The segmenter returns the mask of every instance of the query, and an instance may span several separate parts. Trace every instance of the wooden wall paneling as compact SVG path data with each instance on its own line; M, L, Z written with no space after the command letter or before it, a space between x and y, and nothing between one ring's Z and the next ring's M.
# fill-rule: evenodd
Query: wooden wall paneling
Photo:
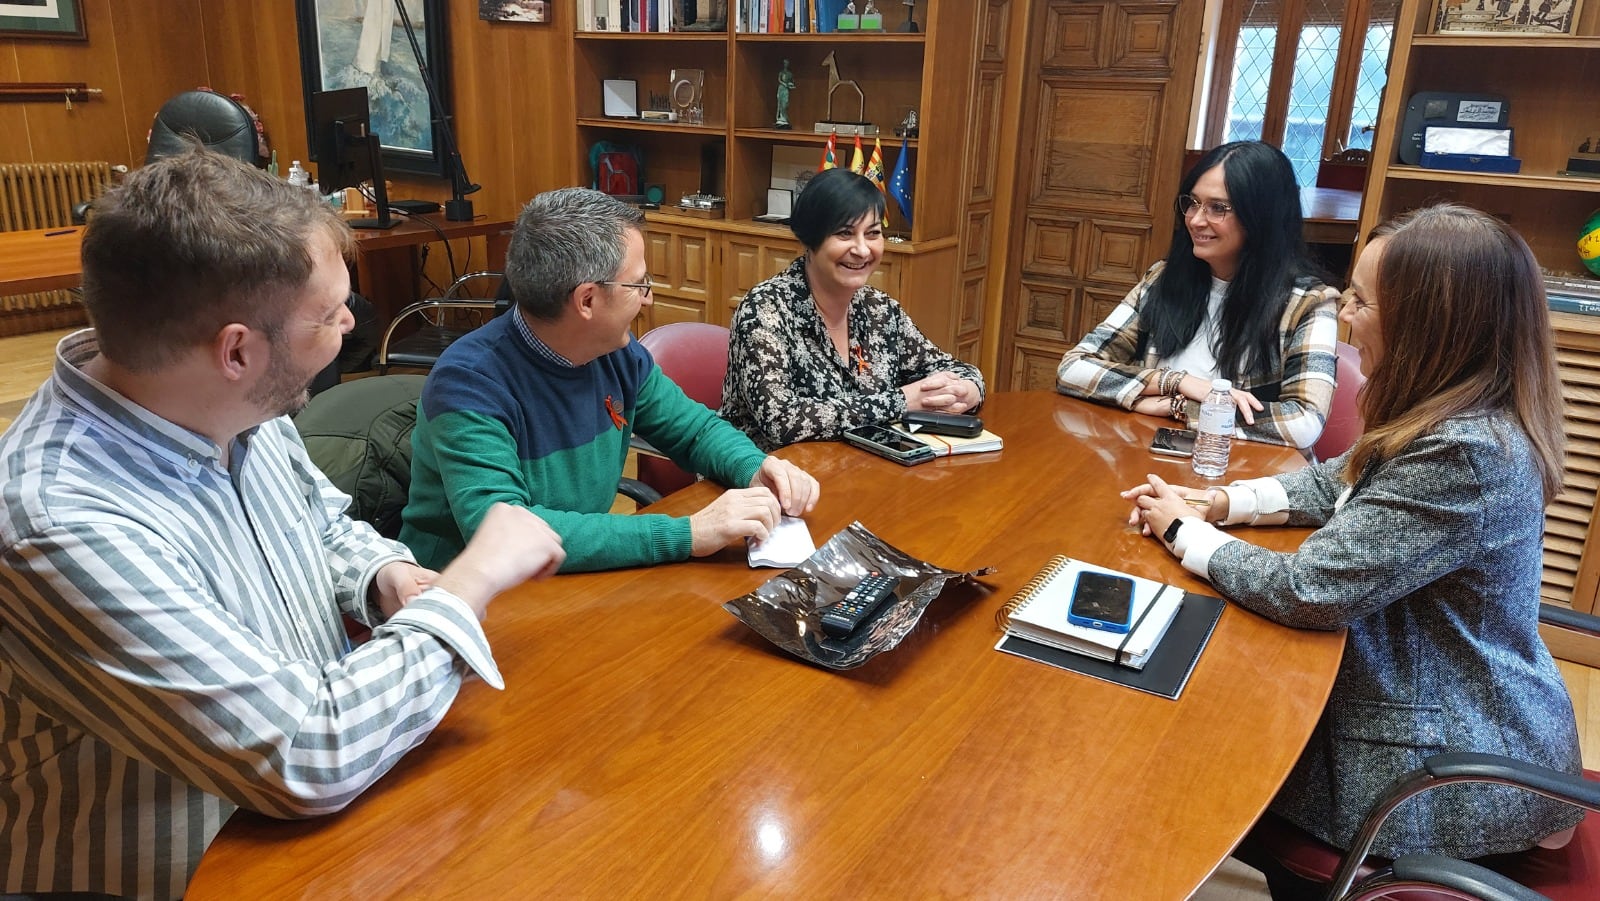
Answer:
M1018 302L1019 316L1015 329L1017 337L1035 339L1035 343L1043 342L1053 346L1061 345L1067 332L1072 326L1078 290L1073 282L1042 277L1026 277L1020 285Z
M1200 4L1172 2L1105 3L1052 0L1040 9L1029 48L1029 78L1022 106L1030 118L1021 125L1036 150L1023 159L1013 223L1021 238L1002 294L1008 307L1001 313L1002 358L1010 360L1009 377L1038 380L1001 386L1014 389L1048 387L1054 384L1054 367L1040 363L1052 344L1058 357L1093 324L1087 298L1120 297L1165 250L1173 216L1170 199L1179 181L1203 11Z
M1022 275L1046 275L1066 279L1082 278L1081 270L1083 223L1080 219L1054 215L1042 212L1027 214L1022 231Z
M281 173L286 173L293 159L309 162L305 104L302 89L294 0L261 0L243 4L227 0L199 0L204 39L201 55L206 59L208 72L205 84L223 93L240 93L261 118L273 149L277 151ZM192 83L177 90L193 88Z
M926 46L921 72L922 79L919 112L925 113L921 120L919 146L944 150L965 148L971 123L972 61L975 56L980 10L988 9L981 4L943 3L929 6L926 16L935 17L940 40ZM941 186L963 186L968 167L965 150L957 152L922 153L914 156L917 218L913 236L917 242L956 235L966 197L964 190L941 190ZM948 272L952 279L945 289L953 295L958 287L954 271ZM952 344L948 341L939 343L948 349Z
M987 272L977 272L965 275L962 284L957 325L957 346L975 346L981 336L984 308L987 291ZM961 359L969 362L978 358L961 356Z
M999 140L995 148L995 178L993 188L994 232L987 268L984 318L978 360L995 390L1007 383L1011 364L1002 353L1009 293L1019 254L1016 211L1019 205L1018 179L1031 167L1032 145L1022 139L1024 103L1029 101L1030 38L1038 4L1019 0L988 0L985 18L981 27L982 43L980 71L995 72L992 102L998 106Z
M1007 375L1011 385L1053 385L1056 372L1062 353L1055 345L1039 345L1019 340L1011 344L1011 366Z
M1032 173L1033 188L1029 204L1059 208L1084 208L1127 215L1149 215L1151 183L1155 171L1153 156L1165 95L1159 84L1118 79L1046 75L1038 111L1039 117L1034 133L1047 154Z
M967 125L965 180L963 192L966 219L961 238L960 304L956 318L953 352L961 358L984 368L982 356L986 318L983 312L989 281L987 276L994 252L998 194L996 188L1000 175L1002 138L1013 130L1002 125L1002 99L1005 83L1010 3L975 3L977 45L974 49L976 65L970 67L972 104ZM963 355L962 348L979 350L976 356Z
M111 4L109 37L114 37L120 112L123 118L121 133L125 136L127 163L131 167L143 164L148 148L148 134L155 114L168 99L181 92L207 85L227 93L228 88L211 85L203 17L199 0L155 4ZM90 41L96 40L95 22L90 19Z
M0 162L38 162L105 160L114 164L135 165L142 162L145 148L144 135L155 109L145 98L166 96L174 85L194 86L194 76L205 72L197 19L190 12L193 3L175 4L170 19L167 9L144 4L111 4L105 0L85 0L82 7L88 34L87 42L43 40L0 40L0 78L10 81L81 82L105 92L95 99L74 101L70 112L61 100L0 103L0 124L8 138L0 144ZM178 52L145 46L165 28Z

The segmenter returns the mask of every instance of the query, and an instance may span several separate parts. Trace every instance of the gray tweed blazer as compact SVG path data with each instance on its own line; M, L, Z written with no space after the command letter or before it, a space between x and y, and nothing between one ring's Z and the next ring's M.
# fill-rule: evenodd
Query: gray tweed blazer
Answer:
M1540 484L1525 433L1503 414L1453 418L1394 458L1369 467L1342 507L1344 456L1280 477L1289 498L1292 525L1320 526L1293 555L1269 551L1243 541L1227 542L1210 558L1209 579L1231 601L1284 624L1303 628L1348 630L1347 648L1328 704L1302 756L1271 806L1277 813L1327 841L1345 848L1374 799L1391 781L1436 752L1461 751L1500 753L1575 774L1580 768L1574 711L1558 670L1537 632L1544 518ZM1464 858L1522 850L1580 820L1582 811L1504 786L1441 787L1408 802L1392 814L1374 850L1385 856L1426 851Z

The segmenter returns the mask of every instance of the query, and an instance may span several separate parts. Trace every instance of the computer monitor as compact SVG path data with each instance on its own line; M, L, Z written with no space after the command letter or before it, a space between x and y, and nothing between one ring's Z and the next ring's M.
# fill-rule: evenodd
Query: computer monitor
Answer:
M381 229L397 226L399 220L391 216L384 177L379 136L371 131L367 88L358 87L338 90L314 92L311 99L311 146L317 166L320 189L326 194L368 182L372 183L376 218L349 220L352 228Z

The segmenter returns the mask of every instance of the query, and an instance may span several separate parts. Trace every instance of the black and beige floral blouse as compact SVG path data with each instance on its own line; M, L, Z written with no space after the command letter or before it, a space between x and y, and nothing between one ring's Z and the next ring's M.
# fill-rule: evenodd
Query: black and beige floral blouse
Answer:
M812 299L801 256L781 273L754 287L741 302L732 317L728 367L720 413L766 451L800 441L837 439L848 427L897 420L906 408L902 386L938 372L949 371L976 383L982 396L984 382L977 368L957 360L925 338L895 299L870 285L855 292L848 314L849 360L841 358Z

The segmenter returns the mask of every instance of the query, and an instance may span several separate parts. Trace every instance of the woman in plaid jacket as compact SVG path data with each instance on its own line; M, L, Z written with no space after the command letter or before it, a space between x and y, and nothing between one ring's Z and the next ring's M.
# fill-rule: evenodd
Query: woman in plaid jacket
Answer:
M1169 255L1151 269L1106 319L1065 355L1058 368L1057 387L1060 392L1194 425L1213 378L1230 378L1239 415L1237 437L1307 449L1318 439L1330 406L1335 383L1336 291L1325 285L1305 251L1298 189L1290 163L1279 150L1257 141L1225 143L1209 152L1183 179Z

